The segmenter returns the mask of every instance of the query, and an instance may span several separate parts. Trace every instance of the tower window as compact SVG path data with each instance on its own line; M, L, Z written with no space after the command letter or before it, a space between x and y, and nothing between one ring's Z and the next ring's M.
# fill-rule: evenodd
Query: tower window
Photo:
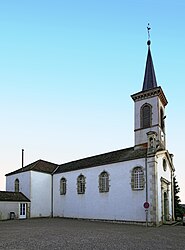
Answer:
M104 192L108 192L109 190L109 174L105 171L103 171L99 176L99 192L103 193Z
M167 164L165 159L163 159L163 170L166 171L167 169Z
M61 178L60 183L60 193L61 195L65 195L66 193L66 182L67 182L65 178L63 178L65 177Z
M151 105L148 104L144 104L141 108L141 128L146 128L151 127L152 109Z
M160 122L161 128L163 131L164 127L164 112L162 108L160 110Z
M15 186L15 192L19 192L19 179L16 179L14 184Z
M84 194L85 192L85 176L81 174L81 175L78 176L77 181L77 193L80 194Z

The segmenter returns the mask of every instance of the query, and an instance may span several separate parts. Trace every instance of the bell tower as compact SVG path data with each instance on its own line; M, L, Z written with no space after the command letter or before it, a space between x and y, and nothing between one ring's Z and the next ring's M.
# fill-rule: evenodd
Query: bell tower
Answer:
M134 125L135 141L135 147L148 147L148 133L150 134L151 132L155 134L156 142L156 148L166 149L165 121L165 108L168 102L161 87L157 86L157 82L150 48L151 44L150 40L147 41L148 50L145 71L144 79L142 89L143 90L131 96L135 103Z

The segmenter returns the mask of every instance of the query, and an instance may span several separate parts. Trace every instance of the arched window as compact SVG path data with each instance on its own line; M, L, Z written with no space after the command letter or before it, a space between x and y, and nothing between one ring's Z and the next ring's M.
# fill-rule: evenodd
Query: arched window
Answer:
M60 183L60 193L61 195L65 195L66 193L66 182L67 182L65 178L63 178L65 177L61 178Z
M109 174L105 171L103 171L99 176L99 192L109 192Z
M162 108L160 110L160 122L161 128L163 131L164 128L164 124L165 126L164 121L164 112Z
M144 104L141 108L141 115L140 113L141 119L141 128L147 128L151 126L152 116L152 106L148 104Z
M132 189L135 190L140 190L144 189L144 173L142 167L135 167L132 171Z
M15 192L19 192L19 179L16 179L14 184Z
M81 174L81 175L78 176L77 181L77 193L80 194L84 194L85 192L85 176Z

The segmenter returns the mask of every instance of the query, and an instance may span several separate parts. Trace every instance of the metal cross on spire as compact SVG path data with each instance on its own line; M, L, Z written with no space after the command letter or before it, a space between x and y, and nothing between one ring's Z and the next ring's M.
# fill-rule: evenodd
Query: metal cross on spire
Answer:
M149 22L147 27L148 33L148 40L150 40L150 30L151 28Z
M148 38L147 45L150 45L151 44L150 37L150 30L151 28L149 22L147 28L148 34Z

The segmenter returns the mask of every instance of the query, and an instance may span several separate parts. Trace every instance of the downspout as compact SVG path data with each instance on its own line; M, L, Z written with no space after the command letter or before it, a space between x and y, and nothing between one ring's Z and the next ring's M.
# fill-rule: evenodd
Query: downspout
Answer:
M148 202L148 177L147 162L147 156L146 154L145 161L145 165L146 179L146 202ZM148 209L145 209L146 217L146 228L148 225Z
M171 198L172 202L172 220L175 221L175 203L174 188L174 172L171 172L171 177L172 175L171 179L172 178L171 184L172 182L172 186L171 190L172 194L171 193L172 199Z
M145 165L146 179L146 202L148 202L148 175L147 162L147 155L145 158Z
M59 166L57 166L55 170L51 173L51 217L53 218L54 204L54 195L53 192L54 194L53 181L53 177L54 173L58 170Z
M175 200L174 193L174 174L175 170L173 164L173 156L174 156L173 154L169 154L170 156L171 163L170 161L171 167L171 201L172 217L173 222L175 219L175 210L174 205L175 201L174 198Z
M51 175L51 218L53 218L53 172Z

